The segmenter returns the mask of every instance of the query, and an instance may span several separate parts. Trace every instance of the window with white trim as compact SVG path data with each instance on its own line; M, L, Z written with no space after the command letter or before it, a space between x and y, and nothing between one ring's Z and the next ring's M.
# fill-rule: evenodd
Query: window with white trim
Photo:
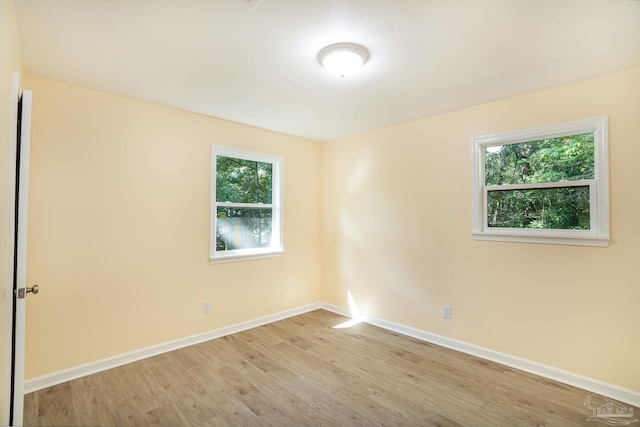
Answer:
M277 256L283 254L282 233L282 195L284 159L280 156L259 153L227 147L211 145L211 197L210 220L210 263L255 259Z
M608 172L608 119L604 116L529 129L477 137L473 138L473 196L472 203L473 215L472 234L474 239L521 242L597 246L607 246L609 241L609 195Z

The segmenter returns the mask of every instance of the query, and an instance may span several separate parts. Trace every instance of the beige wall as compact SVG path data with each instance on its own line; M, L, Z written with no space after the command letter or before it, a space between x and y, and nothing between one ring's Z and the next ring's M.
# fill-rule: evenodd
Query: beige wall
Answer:
M27 76L24 85L33 91L33 105L28 244L28 282L41 284L39 297L29 299L27 307L26 379L74 366L312 303L320 300L320 147L319 143L43 79ZM208 263L210 147L213 143L281 155L285 157L284 210L284 257L213 265ZM202 314L202 302L212 300L212 314Z
M323 148L323 300L347 307L347 292L351 292L360 310L370 315L456 339L635 390L640 392L640 341L637 336L640 323L640 182L638 161L640 157L640 69L634 70L432 117L325 144ZM610 115L611 245L601 248L473 241L471 237L471 137L589 117ZM442 305L452 305L452 320L441 319Z
M11 113L14 102L12 98L13 74L21 71L21 67L14 0L0 0L0 342L2 346L0 352L0 425L8 423L8 415L10 369L9 362L10 326L9 317L12 262L13 240L11 234L10 213L13 208L13 201L10 196L11 184L13 180L10 174L15 173L15 158L11 155L12 151L13 139Z

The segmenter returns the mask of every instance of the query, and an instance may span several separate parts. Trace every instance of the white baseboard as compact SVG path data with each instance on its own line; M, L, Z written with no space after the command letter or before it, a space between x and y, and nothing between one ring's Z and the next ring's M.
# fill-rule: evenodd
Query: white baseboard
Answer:
M563 370L485 348L479 346L370 316L362 316L363 322L414 338L475 356L586 390L593 393L597 393L630 405L640 407L640 392L624 388ZM102 371L157 355L239 332L319 309L323 309L352 318L349 309L322 302L315 303L222 328L149 347L52 373L25 381L25 393L29 393Z
M69 381L154 356L182 348L229 335L291 317L321 308L321 303L317 302L308 305L228 326L204 333L190 336L107 358L52 373L25 381L24 392L29 393Z
M638 407L640 407L640 392L624 388L570 372L482 347L399 324L370 316L362 315L362 321L369 324L404 335L475 356L543 377L586 390L593 393L597 393L615 400ZM345 308L322 302L320 308L350 317L351 313Z

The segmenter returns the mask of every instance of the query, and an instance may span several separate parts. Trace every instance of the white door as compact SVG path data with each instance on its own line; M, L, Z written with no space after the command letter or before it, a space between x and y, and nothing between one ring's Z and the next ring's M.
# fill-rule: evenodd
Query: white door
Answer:
M16 201L15 246L15 264L13 291L14 298L13 311L12 366L10 421L11 425L21 426L23 422L24 390L25 323L25 300L27 293L37 294L39 289L36 285L28 288L26 282L27 226L29 160L32 94L30 90L24 90L21 97L17 122L16 152L17 156L15 197Z

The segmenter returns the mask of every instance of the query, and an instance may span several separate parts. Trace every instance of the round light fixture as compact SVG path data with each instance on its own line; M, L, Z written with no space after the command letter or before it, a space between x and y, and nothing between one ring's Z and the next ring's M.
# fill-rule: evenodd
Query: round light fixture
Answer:
M352 74L365 64L369 57L368 51L362 46L351 43L338 43L324 47L318 54L318 61L326 68L329 73L338 77L345 78Z
M503 147L502 145L498 146L490 146L486 147L486 149L489 153L493 154L497 153L501 151Z

